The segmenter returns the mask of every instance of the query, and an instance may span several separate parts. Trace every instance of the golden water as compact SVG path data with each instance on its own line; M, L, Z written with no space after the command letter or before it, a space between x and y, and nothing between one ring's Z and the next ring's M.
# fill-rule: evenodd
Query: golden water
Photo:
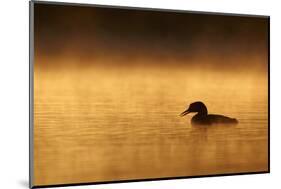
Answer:
M76 67L72 66L47 69L40 69L35 66L34 85L34 185L42 185L136 179L201 175L244 172L267 171L268 156L268 130L267 75L263 73L253 73L234 71L210 71L190 70L186 68L174 68L164 67L160 69L154 67L136 66L128 68L110 66L109 68L98 66ZM198 100L203 101L207 106L210 113L215 113L237 118L240 123L235 126L190 126L191 114L181 118L179 115L190 103Z

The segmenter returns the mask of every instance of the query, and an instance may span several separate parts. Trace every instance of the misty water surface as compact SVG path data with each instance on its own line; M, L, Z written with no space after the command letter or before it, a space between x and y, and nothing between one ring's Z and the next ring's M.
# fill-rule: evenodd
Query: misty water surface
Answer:
M208 69L202 70L177 67L154 67L136 66L128 68L123 67L90 66L79 68L71 66L54 69L40 69L35 67L34 107L34 180L36 185L103 181L186 176L264 171L268 170L268 137L268 118L267 73ZM192 114L182 118L178 115L191 103L200 100L207 105L209 113L216 113L234 117L239 120L239 124L234 126L191 126L190 121Z

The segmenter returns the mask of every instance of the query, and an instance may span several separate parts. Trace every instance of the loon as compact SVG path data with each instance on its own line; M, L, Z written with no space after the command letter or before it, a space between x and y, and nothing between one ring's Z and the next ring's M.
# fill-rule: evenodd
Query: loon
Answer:
M222 124L238 124L238 120L234 118L227 117L227 116L211 114L208 114L208 112L207 108L203 102L198 101L190 104L188 109L181 113L180 116L184 116L192 112L197 113L197 114L192 117L191 122L192 125L203 125Z

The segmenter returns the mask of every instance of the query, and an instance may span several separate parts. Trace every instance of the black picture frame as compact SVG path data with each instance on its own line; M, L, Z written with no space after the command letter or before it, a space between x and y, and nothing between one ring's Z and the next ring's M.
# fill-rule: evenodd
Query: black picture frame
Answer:
M193 11L184 10L162 9L155 8L133 7L122 6L104 5L93 4L77 3L58 2L50 1L38 1L33 0L29 2L29 188L47 188L52 187L75 186L91 185L102 184L121 183L134 182L151 181L155 181L177 179L199 178L208 177L234 176L239 175L262 174L270 173L270 16L264 15L240 14L231 13L215 12ZM54 5L73 6L77 6L96 7L118 9L138 10L142 10L164 12L187 13L191 13L213 15L221 15L248 17L255 17L263 18L267 19L268 27L268 63L268 171L249 172L233 173L202 175L191 176L169 177L152 178L144 179L130 179L111 181L94 182L76 183L71 183L48 185L33 185L33 133L34 97L33 95L34 91L33 84L34 80L33 76L34 50L34 5L38 4Z

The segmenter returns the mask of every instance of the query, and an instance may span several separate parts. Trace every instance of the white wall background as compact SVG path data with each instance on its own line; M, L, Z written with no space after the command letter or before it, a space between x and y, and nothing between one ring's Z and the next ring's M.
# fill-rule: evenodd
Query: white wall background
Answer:
M28 182L28 103L28 64L28 38L29 34L28 5L28 0L7 0L0 3L0 112L0 188L28 188ZM92 186L68 187L71 188L81 188L113 189L134 188L138 189L143 188L152 189L191 188L214 188L218 189L223 188L233 189L242 188L277 188L281 186L281 135L281 114L279 107L281 107L281 54L281 6L277 0L257 0L253 1L237 0L173 0L88 0L67 0L72 2L142 7L146 7L176 9L205 11L234 13L263 14L271 16L271 120L271 174L206 178L145 182L114 184L98 185Z

